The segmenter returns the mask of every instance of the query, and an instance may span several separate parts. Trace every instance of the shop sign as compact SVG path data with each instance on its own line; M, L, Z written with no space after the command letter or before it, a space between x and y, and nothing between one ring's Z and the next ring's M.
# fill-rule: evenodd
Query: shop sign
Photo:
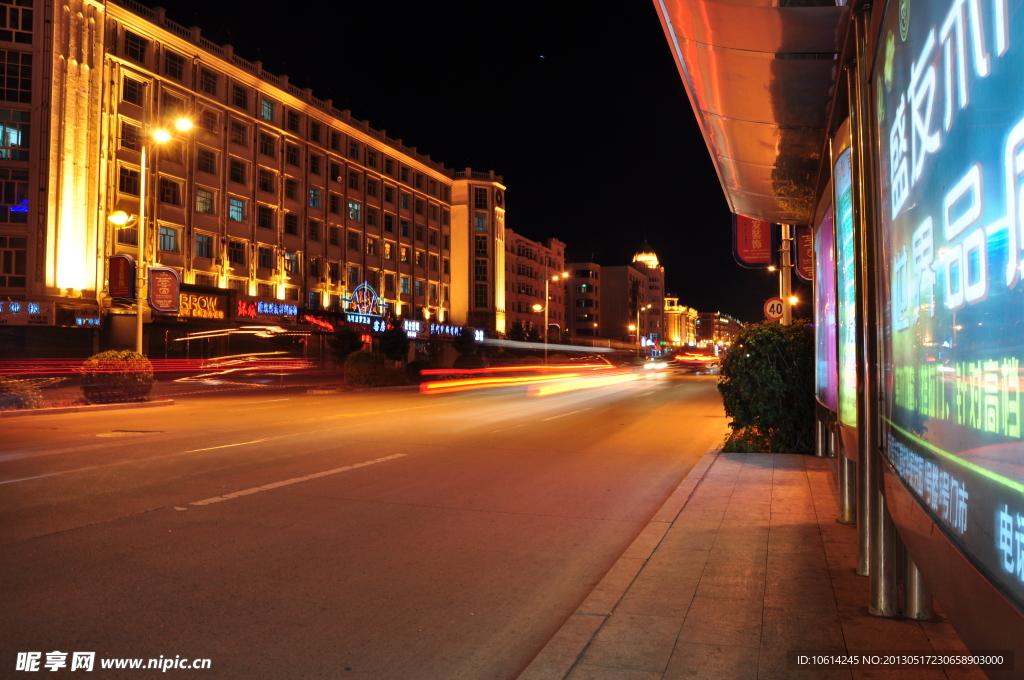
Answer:
M53 302L13 301L0 301L0 326L50 326L55 325L55 306Z
M135 298L135 263L133 258L126 254L117 254L110 257L108 261L108 292L111 297L133 299Z
M149 303L153 311L161 313L177 313L179 309L180 281L176 270L164 267L150 267L149 272Z
M216 319L226 319L227 300L225 296L199 293L183 292L180 296L180 309L179 316L191 318Z
M774 235L777 230L774 224L740 215L733 214L733 249L734 257L741 266L748 268L764 268L776 264L777 251Z
M805 281L813 281L814 269L813 262L814 256L813 231L811 227L806 225L800 225L795 227L795 235L793 244L795 251L795 271L798 276Z
M299 311L297 305L277 302L271 302L241 299L237 299L235 313L236 318L278 322L284 317L289 317L286 321L295 322Z
M64 327L93 328L98 328L101 324L101 319L99 307L95 304L74 305L62 304L57 307L56 312L56 325Z
M403 328L409 338L417 338L421 330L421 322L419 321L407 320L403 322Z

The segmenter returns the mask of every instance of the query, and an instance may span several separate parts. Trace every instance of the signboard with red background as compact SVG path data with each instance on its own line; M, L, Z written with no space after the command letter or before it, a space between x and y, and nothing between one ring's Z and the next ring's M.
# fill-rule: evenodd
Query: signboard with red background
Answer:
M135 263L133 258L126 254L110 255L108 269L109 279L108 290L111 297L135 299Z
M777 252L775 233L777 228L771 223L739 215L733 215L733 247L734 257L741 266L748 268L764 268L776 264Z
M812 281L814 276L814 255L813 232L811 226L797 226L795 229L795 235L793 244L795 252L795 270L797 275L805 281Z
M180 280L176 270L165 267L150 267L149 272L149 304L154 312L163 313L175 313L179 312Z

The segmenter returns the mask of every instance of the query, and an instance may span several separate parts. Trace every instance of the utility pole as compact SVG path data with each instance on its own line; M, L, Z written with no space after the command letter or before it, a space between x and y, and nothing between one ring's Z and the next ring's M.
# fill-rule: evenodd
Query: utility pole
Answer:
M792 304L791 271L793 266L792 257L792 227L788 224L781 224L780 265L779 271L780 289L780 297L783 302L783 315L781 321L781 325L792 325Z

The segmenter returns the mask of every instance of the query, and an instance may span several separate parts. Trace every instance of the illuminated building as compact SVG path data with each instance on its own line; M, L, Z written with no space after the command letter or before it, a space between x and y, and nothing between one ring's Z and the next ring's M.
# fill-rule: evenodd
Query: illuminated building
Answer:
M203 307L187 304L179 314L145 315L151 345L198 329L240 322L234 306L284 302L289 309L338 308L359 284L366 282L378 292L390 313L442 322L459 314L458 321L500 332L504 326L504 187L493 173L456 172L301 88L201 36L200 30L169 21L162 9L149 9L129 0L108 4L73 0L53 16L52 32L42 30L45 12L24 8L35 0L21 1L0 7L14 31L0 31L12 43L3 49L9 89L0 91L0 116L6 148L0 149L0 197L8 201L0 209L0 297L54 305L54 318L94 329L102 311L101 335L78 329L75 338L54 340L70 351L87 353L98 346L130 346L134 330L130 295L110 296L110 256L121 254L137 260L141 185L145 184L145 265L173 268L188 295L204 296ZM484 236L490 287L478 301L468 272L480 255L479 237ZM39 333L23 329L20 338L0 340L16 352ZM184 116L193 122L185 133L165 125ZM107 217L120 210L127 216L116 226ZM148 151L144 178L140 158L144 141ZM164 128L171 132L160 140L153 133Z
M544 314L543 305L549 304L548 321L551 342L560 340L565 328L565 286L561 278L557 283L549 279L564 272L565 244L557 239L552 238L539 242L528 239L506 228L505 234L506 252L506 293L507 309L506 314L507 332L511 332L516 321L527 331L536 330L543 339ZM546 278L548 282L547 289L551 300L547 304L544 299Z
M664 312L665 332L665 339L673 345L686 346L696 345L696 324L698 317L698 312L694 308L678 304L678 297L666 295Z
M570 338L583 338L602 337L602 314L600 306L600 296L601 266L592 262L570 263L565 265L570 275L565 284L565 302L567 327Z
M737 319L729 315L718 312L699 313L696 322L696 336L697 344L702 347L712 348L716 345L720 347L725 347L732 344L742 327L742 323Z

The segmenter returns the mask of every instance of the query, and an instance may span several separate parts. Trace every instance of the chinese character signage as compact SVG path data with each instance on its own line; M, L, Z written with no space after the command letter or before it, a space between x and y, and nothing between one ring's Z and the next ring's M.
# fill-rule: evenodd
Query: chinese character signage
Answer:
M177 313L179 309L180 281L177 272L173 269L162 267L150 267L149 272L149 302L153 312L164 313Z
M841 153L835 163L833 176L835 216L836 284L837 337L838 341L837 358L839 379L838 388L838 418L842 424L852 427L857 427L857 362L856 341L857 307L855 272L855 251L853 221L851 149Z
M814 263L814 256L813 233L811 226L802 225L794 227L793 250L794 248L795 265L794 269L796 274L805 281L812 281L813 277Z
M239 296L235 304L234 315L238 320L247 321L264 321L276 323L282 322L289 323L295 323L299 312L297 305L289 303L265 301Z
M834 412L838 410L838 381L836 348L836 283L833 212L830 204L819 223L813 243L815 251L814 310L816 349L816 397L821 404Z
M227 297L222 295L182 292L180 296L180 306L179 317L214 319L226 319Z
M775 226L770 223L740 215L733 215L733 247L735 260L742 266L749 268L762 268L775 264L777 251L774 238Z
M55 325L55 304L50 302L16 301L0 300L0 326L46 326Z
M886 453L906 484L974 563L1024 607L1024 442L1021 424L1021 366L1024 361L1024 285L1021 274L1024 239L1024 86L1024 9L1021 0L940 0L914 3L901 26L900 11L908 2L893 0L885 16L874 81L880 146L882 242L887 290L884 337Z
M135 299L135 263L133 258L126 254L118 254L110 257L108 261L108 291L110 296L114 298L122 298Z

